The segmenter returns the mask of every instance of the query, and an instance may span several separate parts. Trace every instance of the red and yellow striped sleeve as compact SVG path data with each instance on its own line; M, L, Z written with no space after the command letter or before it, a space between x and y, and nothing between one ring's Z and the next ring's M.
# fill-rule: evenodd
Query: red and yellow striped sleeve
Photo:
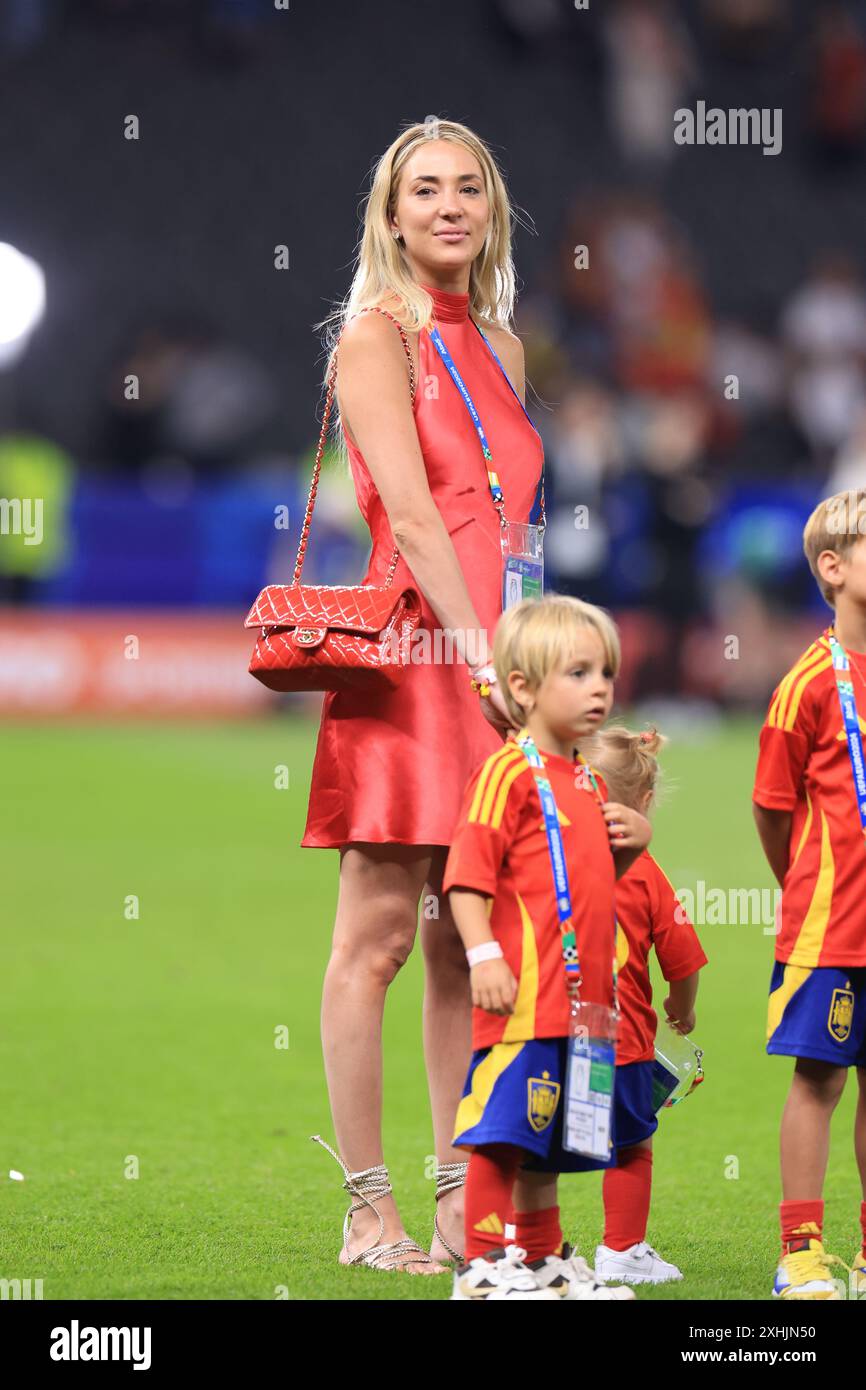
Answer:
M455 887L469 888L495 895L497 881L508 846L512 842L527 795L534 781L533 772L522 750L511 743L506 743L483 762L467 783L445 869L442 891Z
M817 726L816 707L811 696L816 678L832 667L832 659L826 639L821 638L809 648L778 685L771 698L766 719L760 733L759 752L752 800L765 808L792 811L797 803L803 772L810 755Z

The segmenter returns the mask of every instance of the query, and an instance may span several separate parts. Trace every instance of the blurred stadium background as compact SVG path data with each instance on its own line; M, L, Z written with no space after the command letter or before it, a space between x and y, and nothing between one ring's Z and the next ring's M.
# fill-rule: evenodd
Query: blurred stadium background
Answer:
M546 542L547 584L609 604L623 623L628 658L621 698L684 697L755 709L824 614L800 555L800 526L818 497L862 479L866 434L866 206L861 196L866 136L866 5L769 0L704 0L688 5L610 0L581 12L565 0L453 0L422 19L396 0L281 10L258 0L97 0L76 4L4 0L2 39L2 242L33 260L45 278L44 314L26 333L27 280L7 251L0 379L0 495L44 497L44 542L3 533L0 711L15 715L177 711L261 715L270 704L295 718L300 702L270 701L244 673L242 616L264 582L290 576L310 475L323 356L312 326L346 290L368 168L403 123L433 113L466 120L495 146L520 212L515 251L522 288L516 325L526 344L529 407L545 441L550 525ZM317 503L305 581L360 577L369 547L347 473L332 465ZM702 97L708 105L783 108L784 148L676 146L672 112ZM123 677L111 609L148 634L149 661ZM726 660L718 634L739 634L740 660ZM275 529L275 507L289 506L290 529ZM288 269L274 269L274 246L288 246ZM140 399L124 398L129 373L140 378ZM123 138L128 115L139 117L139 139ZM578 505L589 507L589 527L574 529ZM574 268L578 246L589 247L589 268Z
M224 1142L242 1107L252 1135L286 1097L255 1090L246 1013L225 1033L242 997L266 1034L300 988L309 1002L293 1022L294 1116L284 1133L293 1168L300 1259L334 1254L339 1170L324 1174L296 1136L327 1125L314 1013L336 893L336 857L299 851L320 697L273 697L246 673L252 643L241 622L262 584L291 577L322 407L323 346L312 327L347 290L369 168L404 123L432 114L464 121L493 145L520 213L514 248L522 291L515 325L527 348L527 406L545 441L547 494L546 585L606 604L622 625L625 661L617 705L681 735L672 759L682 798L659 828L674 882L767 884L748 812L755 738L769 690L828 617L801 554L801 525L822 495L863 484L866 459L866 4L783 0L589 0L443 0L431 10L389 0L280 5L250 0L1 0L0 18L0 498L44 499L41 545L5 521L0 539L0 715L5 756L11 1009L4 1100L15 1102L2 1168L46 1165L65 1182L52 1197L57 1224L89 1210L85 1241L53 1265L66 1292L255 1295L261 1284L209 1267L198 1245L184 1284L182 1241L167 1273L145 1241L110 1269L88 1196L117 1146L131 1145L138 1100L164 1146ZM760 1056L770 945L760 928L704 943L719 973L703 1017L720 1050L734 1047L721 984L735 992L742 1063L715 1095L730 1104ZM348 475L331 459L319 491L304 582L359 580L370 548ZM783 149L675 145L673 111L696 104L783 109ZM715 1249L701 1296L762 1292L773 1247L773 1125L751 1175L768 1251L758 1250L753 1285ZM405 1084L389 1115L394 1163L405 1166L424 1106L420 1046L394 1056L389 1077ZM145 881L157 899L163 933L155 959L112 944L120 899ZM216 1049L225 1082L223 1129L177 1132L175 1106L204 1100ZM282 1152L252 1160L244 1220L286 1187ZM412 962L389 1019L417 1037L418 962ZM154 1070L137 1072L121 1037L150 1037ZM277 763L291 767L291 803L269 796ZM19 1249L48 1259L22 1206ZM243 1175L248 1153L236 1143L220 1171ZM182 1049L191 997L201 1052ZM752 1137L767 1125L766 1093L752 1113ZM669 1257L681 1198L671 1185ZM695 1146L696 1196L710 1177ZM140 378L140 399L125 399L128 375ZM126 660L127 636L139 637L139 659ZM139 118L139 139L123 138L129 116ZM725 637L739 638L738 659L726 659ZM288 269L274 268L278 245L288 246Z

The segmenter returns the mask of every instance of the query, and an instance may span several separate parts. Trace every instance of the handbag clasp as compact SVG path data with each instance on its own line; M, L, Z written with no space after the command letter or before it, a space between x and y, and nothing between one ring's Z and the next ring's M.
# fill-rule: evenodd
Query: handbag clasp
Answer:
M296 645L301 647L310 648L321 644L324 640L327 633L327 627L309 627L305 628L299 627L294 630L293 640Z

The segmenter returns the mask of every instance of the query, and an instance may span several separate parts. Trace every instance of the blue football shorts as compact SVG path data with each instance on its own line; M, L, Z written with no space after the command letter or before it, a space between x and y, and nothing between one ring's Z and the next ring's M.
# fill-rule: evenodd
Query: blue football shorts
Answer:
M651 1136L658 1127L658 1118L653 1109L653 1082L654 1060L624 1064L616 1068L614 1095L614 1125L616 1149L621 1150L632 1146Z
M766 1053L819 1060L846 1067L866 1067L866 967L849 968L823 967L810 968L787 965L777 961L773 967L770 985Z
M567 1039L549 1038L518 1042L499 1043L473 1052L456 1120L453 1144L469 1147L506 1143L522 1148L532 1156L522 1164L528 1170L557 1173L602 1170L615 1165L615 1151L620 1144L618 1126L622 1120L627 1137L623 1144L636 1142L655 1130L656 1122L651 1110L652 1062L616 1068L610 1154L607 1162L568 1152L562 1142L563 1095L567 1057Z

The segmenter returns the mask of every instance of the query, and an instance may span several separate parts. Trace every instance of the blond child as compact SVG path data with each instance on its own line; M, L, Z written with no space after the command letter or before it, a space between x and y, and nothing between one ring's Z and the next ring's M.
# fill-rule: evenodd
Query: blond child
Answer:
M454 1271L454 1300L633 1298L631 1289L605 1289L597 1284L585 1262L563 1241L557 1195L557 1174L608 1166L610 1153L601 1162L564 1149L562 1105L570 1016L564 961L573 950L579 959L582 1000L610 1006L613 998L614 883L650 842L650 823L634 809L609 801L602 782L588 778L579 747L608 717L621 656L616 628L604 610L565 595L550 595L508 608L497 625L494 644L495 678L520 737L530 736L554 798L571 905L571 946L560 920L543 805L530 754L512 737L482 764L468 783L442 881L470 963L473 1006L473 1054L456 1120L454 1144L470 1151L466 1187L464 1263ZM505 1225L516 1206L521 1240L506 1248Z
M790 1300L839 1300L840 1294L831 1266L842 1263L823 1246L823 1186L829 1151L830 1122L852 1066L857 1067L858 1095L854 1142L864 1201L860 1209L861 1240L851 1280L854 1293L866 1292L866 852L866 782L863 747L866 709L866 488L825 498L815 509L804 528L804 550L812 572L833 614L831 623L794 664L774 690L763 727L753 793L754 818L767 860L783 891L769 999L766 1052L796 1058L792 1082L781 1121L781 1251L772 1294Z
M605 1172L603 1183L605 1226L603 1239L595 1254L595 1278L633 1283L659 1283L683 1278L677 1266L665 1260L645 1241L651 1198L653 1154L652 1137L658 1124L653 1104L653 1078L657 1017L653 1008L648 956L653 948L670 991L663 1003L668 1022L685 1035L694 1029L699 970L708 962L696 933L663 870L646 849L616 883L617 951L620 1015L617 1047L615 1101L616 1166ZM602 775L612 798L648 817L657 794L659 771L657 753L666 741L654 728L639 734L612 723L584 747L584 754Z

